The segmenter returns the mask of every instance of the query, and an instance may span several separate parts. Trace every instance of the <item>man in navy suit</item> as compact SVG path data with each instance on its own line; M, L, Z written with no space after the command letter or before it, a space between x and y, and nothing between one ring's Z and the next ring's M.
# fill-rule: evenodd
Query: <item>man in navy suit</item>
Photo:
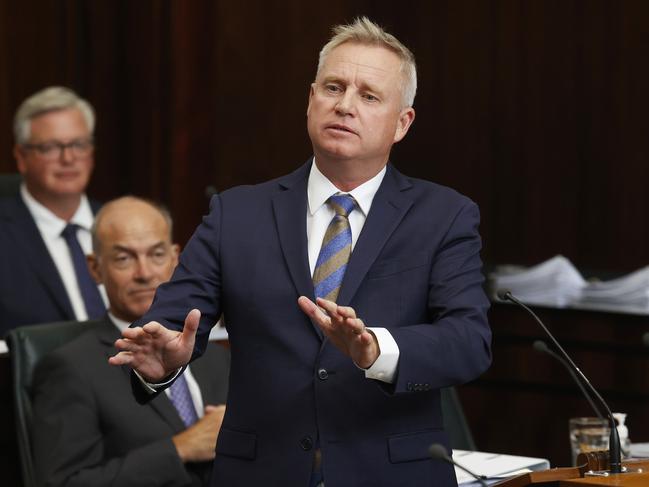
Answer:
M227 325L232 353L228 407L217 444L212 484L232 486L268 485L385 486L451 486L457 484L451 466L429 459L428 448L433 442L449 446L441 417L439 389L474 379L489 366L491 336L486 315L489 304L482 289L478 208L473 202L448 188L402 175L388 161L392 145L404 138L413 120L416 77L414 56L403 44L364 17L334 30L335 36L323 47L307 110L308 130L315 156L293 173L267 183L230 189L212 199L210 212L187 245L172 280L158 289L152 309L115 343L120 352L109 362L130 365L136 372L134 392L145 399L159 393L189 361L202 354L211 325L223 314Z
M94 166L93 149L94 112L89 103L67 88L51 87L38 92L24 101L17 110L14 120L15 147L14 154L24 182L18 195L0 199L0 324L0 336L10 329L20 325L69 320L83 320L102 316L105 309L104 298L82 264L84 255L91 252L90 231L98 205L93 205L84 194Z

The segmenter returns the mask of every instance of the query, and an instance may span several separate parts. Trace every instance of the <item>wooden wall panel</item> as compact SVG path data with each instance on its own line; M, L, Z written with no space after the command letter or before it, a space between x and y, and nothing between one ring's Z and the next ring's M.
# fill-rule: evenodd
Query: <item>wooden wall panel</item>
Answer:
M309 84L314 75L317 51L326 39L331 25L365 12L402 38L417 54L419 73L416 122L407 138L394 149L393 160L406 173L451 185L476 200L482 206L486 261L531 264L561 252L583 267L623 272L645 265L649 259L649 202L644 187L649 171L649 103L648 86L649 4L642 1L524 0L407 2L328 2L324 9L295 0L279 3L251 1L138 1L27 0L1 3L0 96L4 109L0 115L0 171L12 171L10 126L12 113L22 98L48 83L68 84L89 98L98 109L97 168L90 193L104 199L128 192L159 198L169 204L178 221L177 237L184 242L206 208L205 187L222 190L234 185L258 182L291 171L311 154L305 127L305 113Z

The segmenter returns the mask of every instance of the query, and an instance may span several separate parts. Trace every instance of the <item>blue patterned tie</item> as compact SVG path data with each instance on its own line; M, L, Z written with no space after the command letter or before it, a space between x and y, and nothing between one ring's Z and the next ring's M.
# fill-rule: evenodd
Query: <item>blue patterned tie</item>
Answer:
M329 198L326 202L335 210L335 215L327 228L316 264L313 277L315 296L336 302L351 252L352 235L348 217L357 205L354 199L350 194L337 193Z
M170 391L169 398L177 410L179 415L186 427L188 427L197 422L198 418L185 376L182 373L173 383L170 387Z
M96 284L90 275L87 265L86 258L77 238L77 231L79 226L75 224L68 224L64 229L61 235L65 240L70 252L79 288L86 310L89 319L97 319L102 317L107 311Z

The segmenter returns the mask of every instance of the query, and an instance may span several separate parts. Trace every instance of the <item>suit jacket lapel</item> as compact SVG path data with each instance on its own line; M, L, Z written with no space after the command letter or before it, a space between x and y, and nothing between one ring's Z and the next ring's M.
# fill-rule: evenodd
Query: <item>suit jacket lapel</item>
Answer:
M176 409L165 393L160 393L152 400L142 407L149 407L159 415L169 424L174 431L179 432L186 428L179 415ZM103 324L96 329L96 333L99 340L104 346L107 358L115 354L114 341L121 336L119 331L109 318L106 318L105 325ZM130 373L131 369L127 366L122 366L121 368L125 381L130 382Z
M307 182L310 166L310 161L293 173L281 179L279 183L282 190L273 197L272 201L275 220L283 255L298 294L313 298L314 290L310 274L307 249L306 222L307 200Z
M18 194L13 201L12 206L5 216L8 224L7 229L11 234L17 248L21 249L27 257L34 273L42 283L46 291L51 294L64 315L71 319L75 318L70 301L58 271L51 256L29 211Z
M337 302L341 305L349 305L369 269L376 259L381 250L413 203L405 191L412 186L409 180L390 165L388 165L386 175L373 200L371 208L353 251L347 267Z

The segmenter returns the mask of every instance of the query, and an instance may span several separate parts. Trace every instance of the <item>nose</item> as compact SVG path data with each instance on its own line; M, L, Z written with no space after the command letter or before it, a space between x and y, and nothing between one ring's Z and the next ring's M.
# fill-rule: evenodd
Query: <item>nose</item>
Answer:
M142 282L146 282L150 281L153 277L153 271L152 266L146 256L139 256L137 260L135 268L134 277L137 281Z
M61 161L65 162L66 163L70 163L74 161L76 157L73 153L72 147L65 145L67 146L61 146L60 151L60 155Z
M352 91L348 89L341 95L335 107L336 113L342 116L351 115L355 113L354 99L354 95Z

